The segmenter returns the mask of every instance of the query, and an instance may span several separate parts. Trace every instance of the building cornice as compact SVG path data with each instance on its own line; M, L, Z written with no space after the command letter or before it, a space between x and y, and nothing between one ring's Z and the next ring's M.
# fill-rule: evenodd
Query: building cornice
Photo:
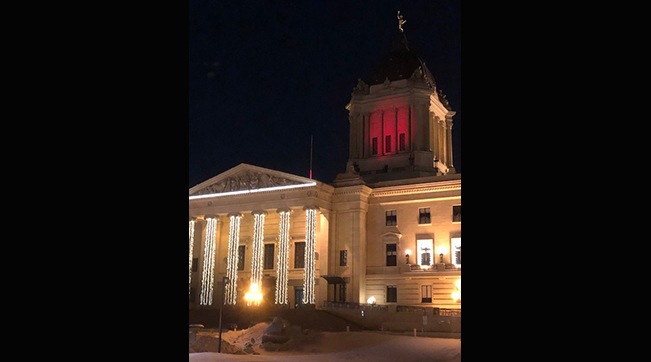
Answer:
M370 196L373 197L378 197L398 196L436 192L455 191L461 191L461 180L453 180L451 181L445 181L416 184L383 187L379 188L373 189Z

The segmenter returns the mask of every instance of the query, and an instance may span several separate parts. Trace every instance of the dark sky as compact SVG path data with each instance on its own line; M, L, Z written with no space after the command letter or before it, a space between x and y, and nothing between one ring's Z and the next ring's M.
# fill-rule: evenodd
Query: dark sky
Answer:
M457 112L453 129L455 166L461 172L460 147L461 126L460 43L460 1L270 1L190 0L189 17L189 188L241 163L245 163L307 177L309 173L310 135L314 135L313 178L329 184L338 173L344 172L348 154L348 113L345 109L358 78L365 79L376 64L390 51L392 38L397 28L396 14L399 9L407 21L403 27L411 49L425 62L435 78L438 88L446 94L453 110Z

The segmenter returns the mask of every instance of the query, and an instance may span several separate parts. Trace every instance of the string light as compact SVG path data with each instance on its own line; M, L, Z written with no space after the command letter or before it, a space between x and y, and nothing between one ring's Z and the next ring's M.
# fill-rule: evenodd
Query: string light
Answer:
M204 248L204 259L202 279L200 305L212 305L214 281L215 247L215 240L217 219L213 218L207 218L206 232L206 236Z
M238 258L239 254L238 251L240 224L241 214L231 215L230 218L229 243L227 262L227 276L230 282L226 286L225 303L235 305L237 300L237 290Z
M288 267L289 245L289 231L290 211L280 211L280 225L278 247L279 245L277 264L276 292L275 299L275 304L288 304Z
M194 239L194 235L195 221L190 219L189 224L189 285L189 294L190 292L191 287L192 269L193 249Z
M304 289L303 304L314 304L315 297L314 293L315 273L315 245L316 231L315 227L316 221L316 209L306 209L306 241L305 262L304 285Z
M263 242L264 236L264 229L265 213L255 213L254 216L255 220L254 225L254 231L252 252L251 275L251 284L254 284L260 287L263 273L263 258L264 246Z
M217 193L189 196L189 200L208 198L227 196L255 193L262 192L267 192L271 191L291 189L298 188L302 188L314 186L318 184L315 182L308 182L308 183L296 185L291 185L277 186L265 188L257 189L243 190Z

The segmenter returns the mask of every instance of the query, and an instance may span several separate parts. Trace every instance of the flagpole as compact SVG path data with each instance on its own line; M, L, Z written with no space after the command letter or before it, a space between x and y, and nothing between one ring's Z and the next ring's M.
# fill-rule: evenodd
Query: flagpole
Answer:
M311 180L313 176L312 173L312 163L313 145L313 135L311 135L311 139L310 154L310 166L309 177Z

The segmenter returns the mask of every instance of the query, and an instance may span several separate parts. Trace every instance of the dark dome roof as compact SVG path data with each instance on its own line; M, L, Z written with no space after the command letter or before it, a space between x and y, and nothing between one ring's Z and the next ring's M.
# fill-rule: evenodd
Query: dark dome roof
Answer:
M426 69L423 63L414 52L409 49L407 40L403 32L398 31L393 40L392 45L392 50L380 63L372 72L368 84L372 85L383 83L387 77L390 81L394 81L409 78L415 70L422 66Z

